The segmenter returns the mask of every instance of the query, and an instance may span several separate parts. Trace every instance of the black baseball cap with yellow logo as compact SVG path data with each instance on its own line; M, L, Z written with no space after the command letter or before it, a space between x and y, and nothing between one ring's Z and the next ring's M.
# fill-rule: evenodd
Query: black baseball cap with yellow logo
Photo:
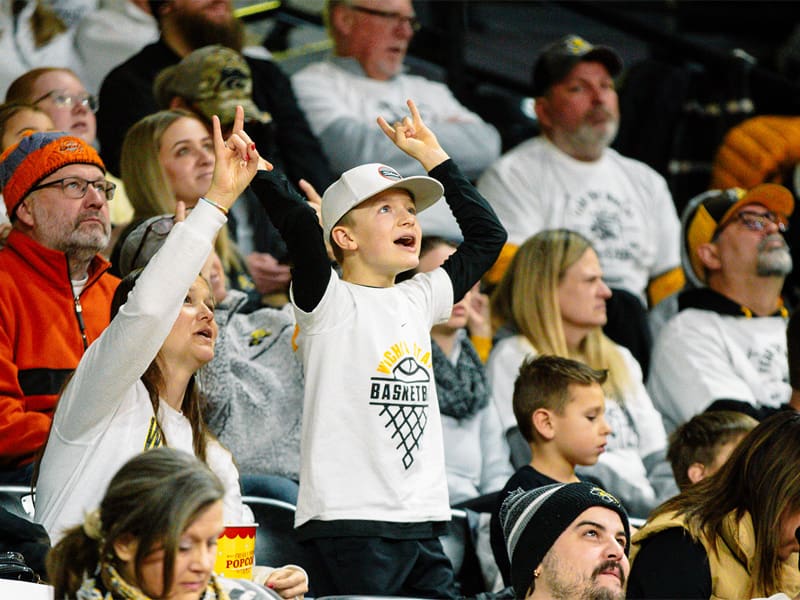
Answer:
M595 46L579 36L573 34L569 34L544 48L535 63L532 74L532 95L536 97L544 95L551 86L563 80L577 63L585 61L591 61L598 62L604 65L612 77L616 77L622 70L623 62L620 56L611 48L604 46Z

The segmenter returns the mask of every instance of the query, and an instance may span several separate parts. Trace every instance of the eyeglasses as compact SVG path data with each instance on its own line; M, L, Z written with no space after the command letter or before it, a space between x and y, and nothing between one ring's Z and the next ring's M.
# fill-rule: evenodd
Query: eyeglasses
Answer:
M112 201L117 185L104 179L100 179L91 181L78 177L67 177L62 179L49 182L33 187L30 191L35 191L41 189L52 187L60 187L64 195L68 198L77 200L85 197L90 185L97 191L103 195L106 201Z
M351 5L350 8L358 12L382 18L388 21L393 21L395 26L400 25L408 24L415 33L421 29L421 24L419 20L416 16L407 16L399 13L383 11L355 5Z
M152 255L156 252L152 251L155 244L157 250L165 236L169 234L175 223L174 216L170 215L166 215L159 218L155 219L147 225L134 254L129 264L131 270L143 266L138 264L138 260L145 247L149 247L148 254ZM160 237L155 239L150 236L151 232ZM144 262L149 261L149 256Z
M743 210L736 214L734 218L742 223L747 229L758 232L763 231L767 228L769 224L775 224L781 233L788 231L788 222L785 216L774 213L770 211L763 213L753 211Z
M75 106L80 105L90 110L91 112L96 113L99 107L99 103L97 97L91 94L86 93L82 94L69 94L63 90L52 90L31 103L35 105L50 97L57 108L66 108L71 109Z

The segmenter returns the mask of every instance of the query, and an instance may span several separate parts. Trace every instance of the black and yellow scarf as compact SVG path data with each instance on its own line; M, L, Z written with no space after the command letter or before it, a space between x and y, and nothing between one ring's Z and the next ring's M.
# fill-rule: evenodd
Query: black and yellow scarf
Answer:
M149 596L145 595L141 590L125 581L111 564L105 563L100 566L100 576L98 580L97 574L93 577L85 579L80 589L76 593L76 600L152 600ZM206 589L200 600L229 600L227 593L219 586L213 574Z

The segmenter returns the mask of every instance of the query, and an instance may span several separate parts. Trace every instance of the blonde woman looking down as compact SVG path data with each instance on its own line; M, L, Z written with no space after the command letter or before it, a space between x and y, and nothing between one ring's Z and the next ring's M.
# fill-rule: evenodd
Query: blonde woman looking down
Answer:
M224 529L223 510L224 486L208 467L191 454L170 448L159 448L135 456L115 474L97 508L87 514L82 524L72 528L47 556L48 581L55 589L55 598L90 598L111 600L165 598L172 600L225 600L244 597L261 600L276 597L254 583L236 579L224 579L214 575L213 569L217 552L217 538Z
M604 387L606 402L605 417L612 430L606 450L595 465L579 469L579 473L591 475L601 480L606 488L621 499L629 512L637 516L645 516L657 504L677 491L669 466L665 460L666 436L660 416L654 408L643 384L641 369L629 351L606 337L601 328L606 322L606 301L612 294L604 282L598 257L590 242L579 233L560 229L544 231L530 238L521 246L491 299L493 320L514 333L496 343L489 360L487 370L493 396L506 432L517 426L512 407L513 388L519 367L526 357L547 354L580 360L595 369L608 369L609 375Z

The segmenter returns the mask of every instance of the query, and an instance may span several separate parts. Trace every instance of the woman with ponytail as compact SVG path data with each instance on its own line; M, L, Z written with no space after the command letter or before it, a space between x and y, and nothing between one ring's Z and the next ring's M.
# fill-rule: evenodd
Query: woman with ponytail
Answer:
M83 523L68 530L47 557L48 581L55 587L55 598L99 599L193 598L221 599L227 597L212 574L218 537L223 530L222 506L225 490L221 482L206 465L188 453L168 448L160 448L137 455L123 466L111 480L99 507L87 514ZM179 596L175 593L180 590L196 591L193 595Z
M55 587L55 597L79 600L148 600L157 598L175 600L227 600L231 598L269 599L278 600L278 594L248 581L216 577L212 572L217 554L217 540L223 529L223 508L224 486L208 466L190 454L175 449L159 448L135 456L122 467L112 479L99 507L86 515L83 523L69 530L47 557L47 567L50 583Z

